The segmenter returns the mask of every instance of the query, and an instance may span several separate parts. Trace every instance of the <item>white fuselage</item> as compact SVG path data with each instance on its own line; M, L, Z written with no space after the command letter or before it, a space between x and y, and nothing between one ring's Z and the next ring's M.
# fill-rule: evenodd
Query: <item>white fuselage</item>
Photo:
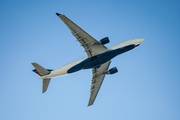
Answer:
M51 78L65 75L69 74L67 71L74 66L80 63L88 58L89 57L85 57L80 59L70 63L66 65L54 70L50 72L50 74L40 77L39 79ZM133 45L137 46L141 44L143 41L144 43L144 39L131 39L133 40L128 40L119 44L116 45L109 48L107 49L112 50L114 50L125 47L129 45Z

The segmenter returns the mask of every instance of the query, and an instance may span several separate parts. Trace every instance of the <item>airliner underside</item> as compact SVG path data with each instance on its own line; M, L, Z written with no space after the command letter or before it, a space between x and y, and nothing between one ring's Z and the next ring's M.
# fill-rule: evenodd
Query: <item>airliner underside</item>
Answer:
M44 69L44 68L36 63L32 63L32 64L35 68L33 71L39 75L42 76L38 79L43 79L43 94L47 89L51 78L65 75L69 74L85 69L92 69L93 76L92 81L90 92L90 97L88 105L89 106L93 104L95 100L100 88L106 74L113 74L118 72L117 68L115 67L108 70L109 67L111 62L111 59L119 55L135 48L144 42L144 39L135 39L129 40L109 48L106 47L105 44L109 43L109 38L107 37L104 38L99 41L98 41L91 36L81 28L64 15L62 15L58 13L55 14L65 23L65 24L70 30L73 35L77 40L84 48L85 52L87 53L87 57L82 58L78 60L68 64L55 70Z

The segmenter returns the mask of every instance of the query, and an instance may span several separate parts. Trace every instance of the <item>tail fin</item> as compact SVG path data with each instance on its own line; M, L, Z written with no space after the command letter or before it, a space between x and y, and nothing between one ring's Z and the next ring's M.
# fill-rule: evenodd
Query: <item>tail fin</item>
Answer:
M33 65L35 69L33 71L39 75L42 76L50 74L50 72L53 70L43 68L43 67L36 63L32 63L32 65ZM47 89L50 82L51 78L46 78L48 79L43 79L43 86L42 93L46 92Z

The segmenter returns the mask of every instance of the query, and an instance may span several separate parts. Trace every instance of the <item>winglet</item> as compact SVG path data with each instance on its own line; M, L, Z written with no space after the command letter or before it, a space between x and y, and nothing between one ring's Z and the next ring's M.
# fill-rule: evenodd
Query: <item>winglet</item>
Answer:
M57 17L58 16L62 14L56 13Z

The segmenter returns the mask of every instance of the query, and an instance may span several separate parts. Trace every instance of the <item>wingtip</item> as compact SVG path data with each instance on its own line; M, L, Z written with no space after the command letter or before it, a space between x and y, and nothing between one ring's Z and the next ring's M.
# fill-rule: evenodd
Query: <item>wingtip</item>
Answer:
M57 16L60 16L62 14L56 13Z
M87 106L88 107L92 105L92 104L89 103Z
M46 90L42 90L42 94L46 92Z

